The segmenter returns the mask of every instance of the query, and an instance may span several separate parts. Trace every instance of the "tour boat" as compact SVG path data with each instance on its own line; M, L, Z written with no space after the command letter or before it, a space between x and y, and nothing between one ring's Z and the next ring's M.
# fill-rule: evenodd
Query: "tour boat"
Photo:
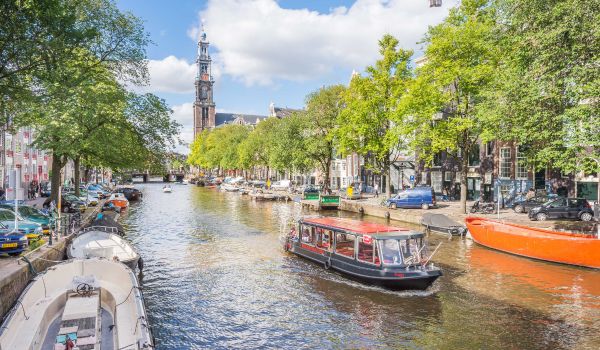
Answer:
M163 192L166 193L172 193L172 188L169 186L167 185L163 187Z
M123 193L112 193L109 198L106 202L105 204L111 204L111 202L113 206L118 207L121 209L125 209L129 206L129 202Z
M327 269L333 269L359 281L396 290L416 289L425 290L442 274L441 270L429 262L432 255L426 255L427 246L423 233L417 232L402 228L349 219L326 217L300 219L288 235L284 246L285 250L323 265Z
M118 235L118 231L115 227L95 226L91 226L81 231L72 241L67 251L68 258L78 258L82 259L99 257L115 261L119 261L125 264L133 270L138 266L142 269L142 265L139 255L128 242Z
M465 222L474 241L484 246L509 253L536 259L559 263L595 268L600 268L600 238L591 234L582 234L554 231L515 224L506 223L478 217L468 217Z
M69 338L74 344L76 349L84 350L105 348L131 350L154 349L154 344L147 318L142 294L136 277L132 270L123 264L101 259L67 260L47 269L44 273L38 274L25 289L0 326L0 349L65 349Z

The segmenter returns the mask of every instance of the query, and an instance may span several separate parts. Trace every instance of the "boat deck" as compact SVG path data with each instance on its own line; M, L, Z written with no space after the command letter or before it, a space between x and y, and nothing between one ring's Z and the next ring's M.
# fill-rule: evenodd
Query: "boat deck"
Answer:
M102 350L114 350L114 338L113 333L109 328L114 324L112 315L102 307L101 312L101 342ZM63 324L63 319L59 316L53 321L49 327L41 349L44 350L55 350L56 335L58 334ZM80 346L82 350L87 348ZM64 344L61 349L64 349ZM90 348L94 350L94 347Z

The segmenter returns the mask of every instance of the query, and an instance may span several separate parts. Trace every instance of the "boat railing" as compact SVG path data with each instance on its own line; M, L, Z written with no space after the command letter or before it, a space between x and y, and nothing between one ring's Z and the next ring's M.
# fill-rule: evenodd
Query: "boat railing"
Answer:
M80 233L84 233L92 231L99 231L117 234L118 233L118 229L116 227L102 226L89 226L91 227L87 227L81 230Z

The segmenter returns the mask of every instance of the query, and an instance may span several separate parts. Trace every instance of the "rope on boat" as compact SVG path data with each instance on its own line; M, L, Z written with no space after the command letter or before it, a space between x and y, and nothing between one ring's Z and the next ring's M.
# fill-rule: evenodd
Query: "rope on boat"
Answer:
M428 265L427 264L435 254L440 246L441 246L443 242L440 242L433 252L426 261L423 265L424 266Z
M22 300L17 300L17 303L20 304L26 321L27 320L30 318L26 315L24 306L21 301Z
M30 272L33 276L36 276L38 273L35 269L32 263L27 257L24 256L20 258L25 261L28 264Z

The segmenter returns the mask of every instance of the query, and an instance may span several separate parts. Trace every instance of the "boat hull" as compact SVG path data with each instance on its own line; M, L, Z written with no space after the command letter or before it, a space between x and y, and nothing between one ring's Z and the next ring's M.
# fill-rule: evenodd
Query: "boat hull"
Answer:
M330 265L330 269L338 272L349 278L366 284L379 286L387 289L396 290L425 290L434 283L436 279L443 275L441 270L436 268L423 270L411 267L408 271L404 268L381 268L375 265L360 263L354 259L348 258L331 253L327 251L320 251L312 247L303 247L302 243L295 242L287 246L289 251L301 257L312 261L326 268L326 262Z
M111 203L116 207L120 207L118 208L124 209L128 207L129 206L129 202L124 200L110 200L106 202L108 203L106 204Z
M513 224L508 224L482 218L472 217L466 219L466 223L473 240L477 243L486 247L521 256L552 262L579 266L600 269L600 240L590 235L564 233Z

